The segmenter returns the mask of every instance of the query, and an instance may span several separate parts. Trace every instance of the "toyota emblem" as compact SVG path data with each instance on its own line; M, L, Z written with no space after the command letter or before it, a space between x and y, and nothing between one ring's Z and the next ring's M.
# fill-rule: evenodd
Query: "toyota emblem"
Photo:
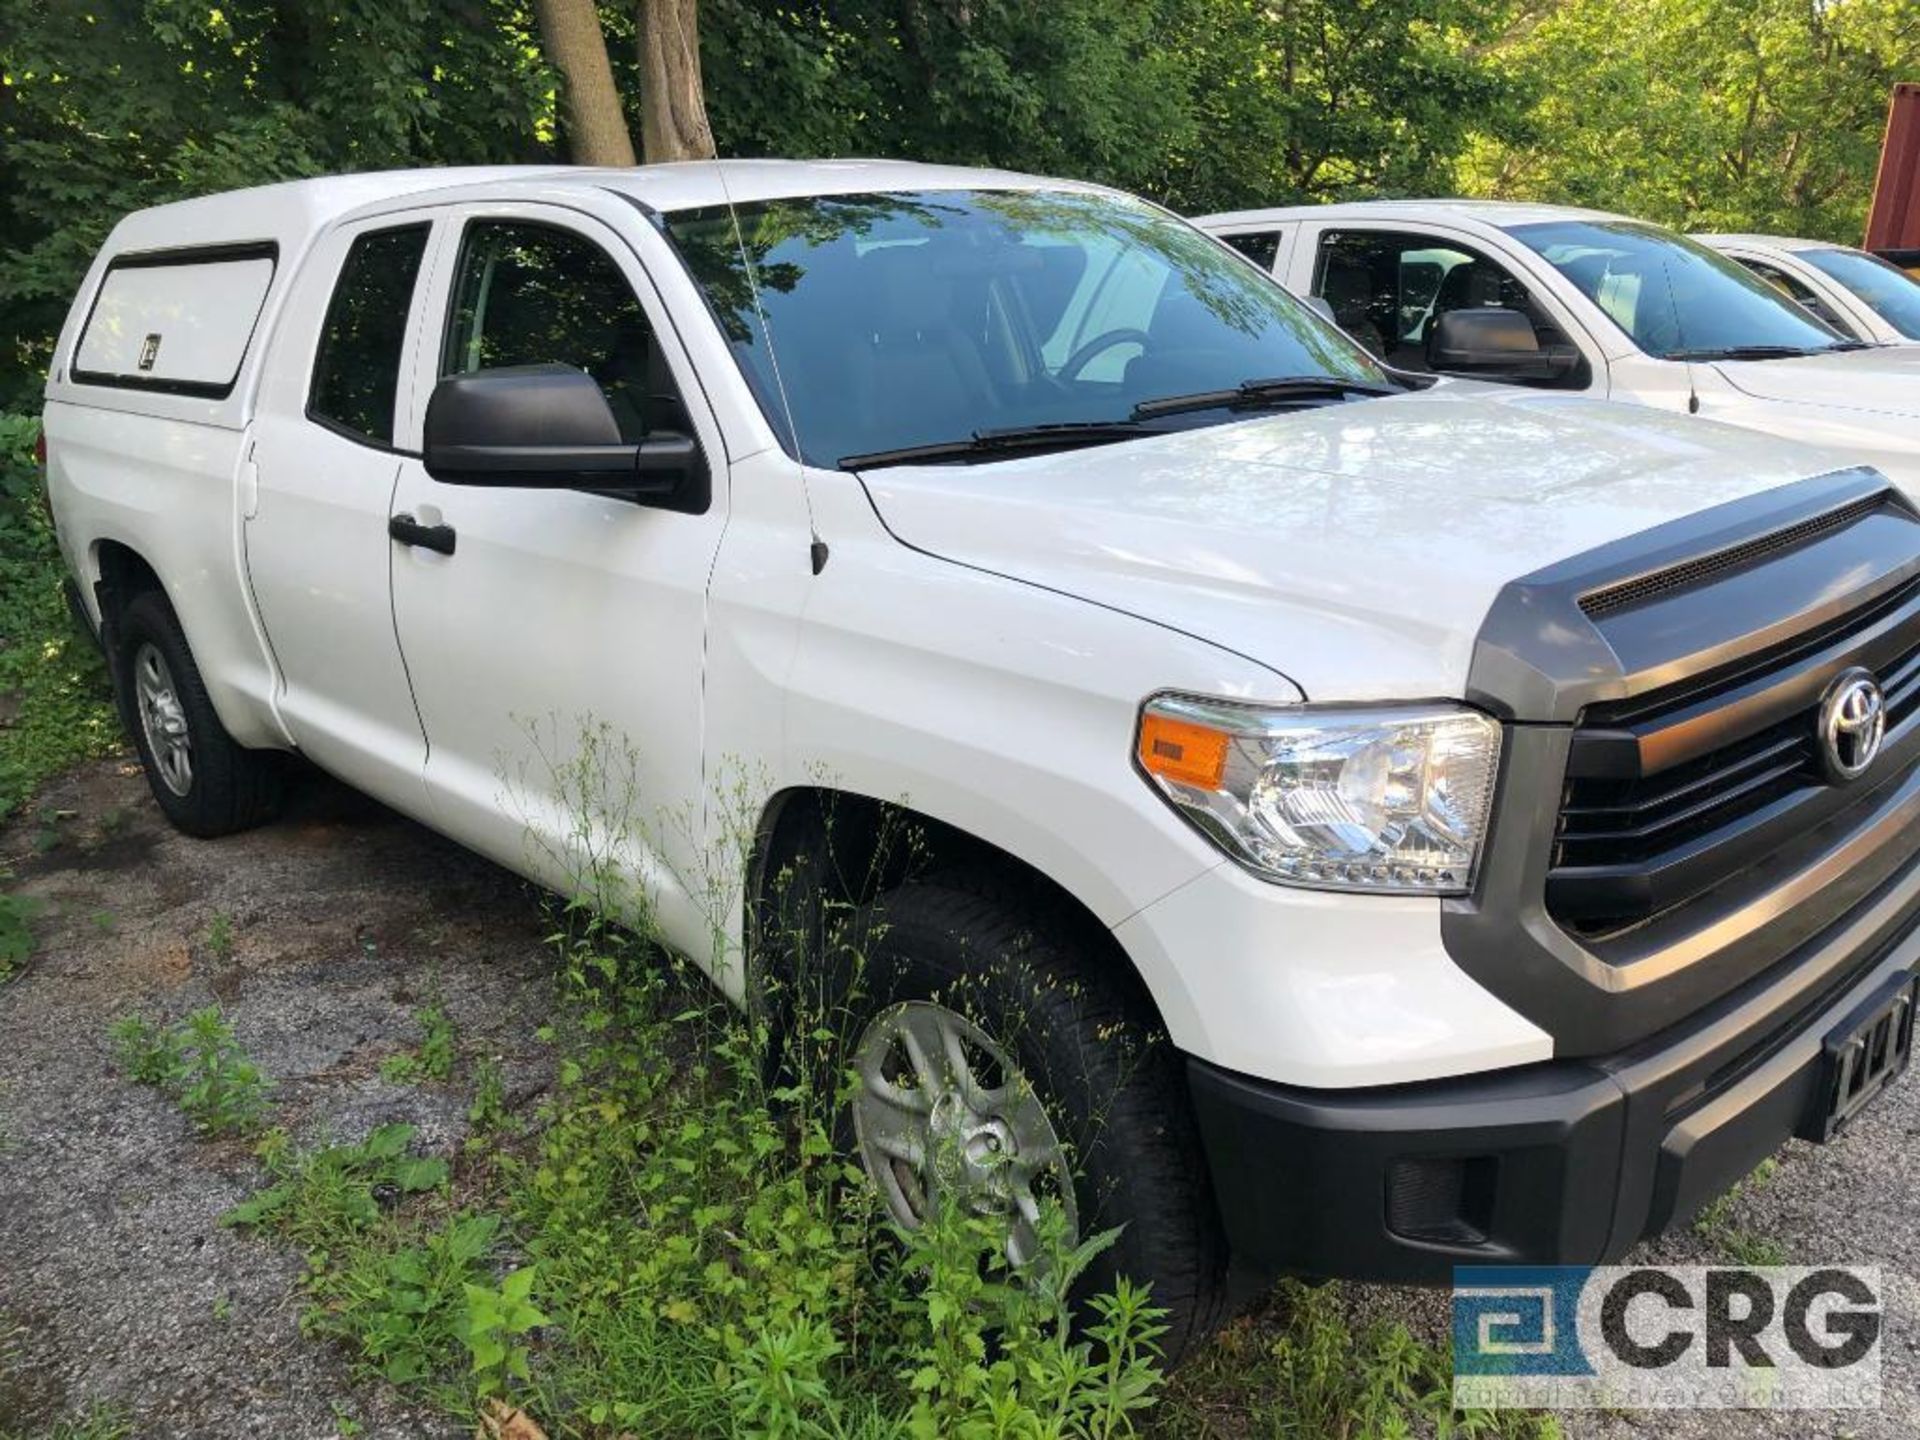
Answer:
M1842 674L1830 687L1820 707L1818 729L1821 763L1829 779L1837 783L1854 779L1867 770L1876 758L1884 738L1886 721L1884 695L1873 674L1857 667Z

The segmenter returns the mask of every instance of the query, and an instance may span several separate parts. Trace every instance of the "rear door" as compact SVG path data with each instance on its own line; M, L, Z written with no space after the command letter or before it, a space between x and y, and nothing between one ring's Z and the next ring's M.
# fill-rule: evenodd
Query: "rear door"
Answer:
M704 830L702 720L706 591L727 514L727 471L716 423L645 270L618 231L585 213L546 204L504 203L458 206L432 282L434 323L417 362L416 390L424 396L438 376L525 364L566 363L595 377L628 441L665 429L694 435L713 470L713 502L704 514L679 514L587 491L442 485L411 456L403 461L392 511L445 534L452 553L393 542L393 612L428 743L426 782L440 827L514 868L569 892L613 878L641 883L672 941L695 950L710 921L685 879L697 867ZM424 403L410 419L409 449L417 449Z
M281 680L275 702L286 729L316 763L403 810L422 813L425 742L395 634L389 588L390 554L387 526L393 491L406 457L396 443L415 407L408 360L422 320L423 285L437 233L429 213L411 212L352 223L322 237L294 283L263 376L260 403L243 468L241 488L247 571Z
M1270 222L1262 224L1243 224L1215 231L1218 238L1245 256L1264 272L1285 278L1289 246L1299 227L1297 222Z

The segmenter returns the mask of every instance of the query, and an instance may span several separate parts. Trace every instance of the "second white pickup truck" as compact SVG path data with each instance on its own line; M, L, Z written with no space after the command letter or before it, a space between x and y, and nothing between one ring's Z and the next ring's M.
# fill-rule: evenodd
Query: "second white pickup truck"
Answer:
M1196 220L1298 293L1320 298L1343 328L1377 356L1404 370L1459 375L1625 401L1702 416L1784 437L1845 448L1920 495L1920 347L1869 344L1833 327L1734 261L1671 231L1620 216L1559 206L1459 200L1408 200L1235 212Z
M162 810L208 837L270 818L290 751L538 881L574 884L582 798L538 747L601 721L632 741L640 806L604 843L652 896L663 933L738 1000L765 993L793 953L764 915L780 876L800 873L809 903L875 922L855 1023L851 1129L865 1170L902 1226L945 1194L1004 1217L1011 1256L1031 1256L1045 1203L1082 1231L1124 1226L1092 1280L1124 1269L1175 1311L1175 1350L1218 1313L1229 1254L1256 1268L1435 1282L1473 1261L1596 1262L1685 1217L1792 1134L1829 1138L1901 1071L1910 1052L1920 892L1920 517L1883 475L1842 458L1706 422L1551 392L1402 379L1207 235L1145 202L1074 182L880 162L740 162L626 170L430 172L315 180L142 211L116 226L70 310L46 390L48 485L61 543ZM921 835L911 867L880 864L875 840L900 820Z

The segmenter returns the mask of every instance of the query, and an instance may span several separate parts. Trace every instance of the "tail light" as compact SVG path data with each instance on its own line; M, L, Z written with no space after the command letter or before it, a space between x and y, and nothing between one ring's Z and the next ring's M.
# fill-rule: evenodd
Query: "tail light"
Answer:
M34 455L40 478L39 497L41 508L49 526L57 529L48 481L48 444L44 427L37 433L34 444Z

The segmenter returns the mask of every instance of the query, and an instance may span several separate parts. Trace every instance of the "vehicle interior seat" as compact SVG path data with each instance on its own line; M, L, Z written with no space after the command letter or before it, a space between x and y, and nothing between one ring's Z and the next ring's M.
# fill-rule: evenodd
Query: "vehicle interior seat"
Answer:
M1389 347L1385 336L1371 314L1375 288L1366 266L1347 261L1336 255L1330 257L1322 282L1322 298L1328 303L1339 326L1373 355L1385 359Z
M994 410L991 381L979 342L959 319L960 285L923 254L924 246L878 247L860 258L858 282L848 294L863 308L845 374L847 390L868 434L902 434L906 444L962 438L972 433L975 417Z

